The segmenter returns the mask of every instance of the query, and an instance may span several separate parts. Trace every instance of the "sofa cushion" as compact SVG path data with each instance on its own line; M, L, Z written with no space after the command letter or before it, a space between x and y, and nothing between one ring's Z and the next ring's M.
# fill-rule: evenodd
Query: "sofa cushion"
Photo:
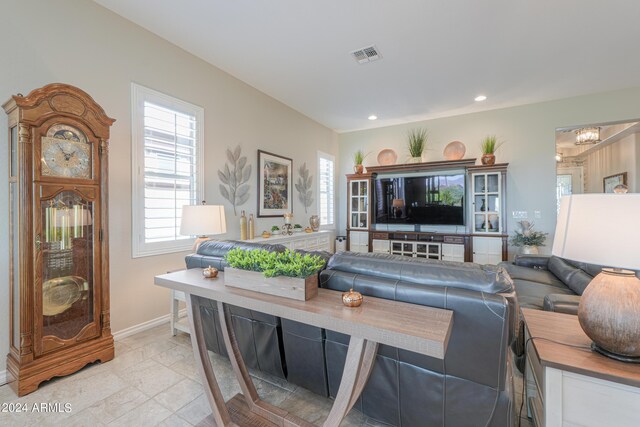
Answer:
M576 294L581 295L589 283L593 280L593 276L587 273L566 260L555 256L552 256L549 261L548 265L549 271L557 277ZM586 264L581 264L586 268Z
M334 255L329 261L327 268L331 270L337 270L358 275L373 275L382 279L419 284L451 287L489 293L508 293L513 291L513 282L504 269L498 266L431 260L376 253L365 253L341 252Z
M547 285L566 288L566 285L552 273L546 270L538 269L516 265L508 262L502 262L500 265L507 270L508 274L514 281L523 280L534 282L538 282Z
M574 295L575 293L570 289L566 287L559 287L521 279L514 281L518 303L520 307L531 308L542 310L544 305L544 299L547 294L559 294Z

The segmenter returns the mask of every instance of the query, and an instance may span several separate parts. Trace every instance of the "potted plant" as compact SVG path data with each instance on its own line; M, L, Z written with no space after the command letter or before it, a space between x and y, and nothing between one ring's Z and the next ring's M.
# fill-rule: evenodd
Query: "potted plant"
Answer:
M409 163L418 163L422 162L422 157L423 153L426 148L427 140L428 133L426 129L421 128L419 129L413 129L408 132L408 149L410 157Z
M486 137L482 140L481 147L482 154L481 161L483 165L495 165L495 151L504 143L502 142L498 143L495 135L491 135Z
M294 232L301 232L303 231L303 227L299 224L296 224L293 226Z
M317 295L318 289L318 271L324 267L326 261L319 256L305 255L288 250L284 252L274 252L262 249L254 250L245 250L236 248L229 251L224 257L228 266L224 270L225 285L305 301Z
M511 237L510 242L513 246L522 247L521 252L523 254L539 254L538 246L544 246L547 234L539 231L534 231L533 228L534 224L527 221L520 221L519 224L522 230L523 231L515 231L515 235Z
M357 150L353 155L354 166L354 170L356 174L362 174L364 169L363 163L364 159L369 155L364 153L362 150Z
M277 226L275 225L271 227L271 232L274 236L275 235L280 233L280 228Z

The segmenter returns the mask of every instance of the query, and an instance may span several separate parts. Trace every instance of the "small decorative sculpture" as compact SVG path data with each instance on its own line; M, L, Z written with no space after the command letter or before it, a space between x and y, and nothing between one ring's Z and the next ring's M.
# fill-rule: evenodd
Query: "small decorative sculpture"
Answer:
M349 290L351 291L342 293L342 300L344 305L348 307L357 307L361 305L363 301L363 297L362 294L352 289Z
M207 268L203 269L202 273L205 278L216 278L218 275L218 269L209 265Z

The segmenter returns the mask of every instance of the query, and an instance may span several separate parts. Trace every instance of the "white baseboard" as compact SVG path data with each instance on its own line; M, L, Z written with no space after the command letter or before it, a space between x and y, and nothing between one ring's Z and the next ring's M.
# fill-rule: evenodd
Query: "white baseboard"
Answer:
M113 333L114 340L122 339L135 334L155 327L167 323L169 323L171 314L168 314L139 324ZM0 372L0 386L7 384L7 372L8 371L4 370ZM186 316L186 309L182 308L179 312L180 317Z
M113 333L114 340L119 340L155 327L170 322L171 313L157 318L135 325ZM186 309L182 308L179 312L179 317L186 316Z

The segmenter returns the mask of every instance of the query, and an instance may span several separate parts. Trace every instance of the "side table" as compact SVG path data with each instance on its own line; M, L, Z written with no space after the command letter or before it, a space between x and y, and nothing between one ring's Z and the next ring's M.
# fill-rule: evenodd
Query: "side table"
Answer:
M529 309L522 309L525 324L526 354L527 362L525 367L526 399L528 412L535 426L614 426L618 427L633 426L640 426L640 365L621 362L606 357L590 350L591 341L584 333L579 324L577 316Z
M171 332L173 336L177 335L177 331L181 331L186 333L190 333L190 330L188 320L186 313L182 316L180 314L180 302L186 302L185 293L181 291L171 289L171 301L170 324Z

